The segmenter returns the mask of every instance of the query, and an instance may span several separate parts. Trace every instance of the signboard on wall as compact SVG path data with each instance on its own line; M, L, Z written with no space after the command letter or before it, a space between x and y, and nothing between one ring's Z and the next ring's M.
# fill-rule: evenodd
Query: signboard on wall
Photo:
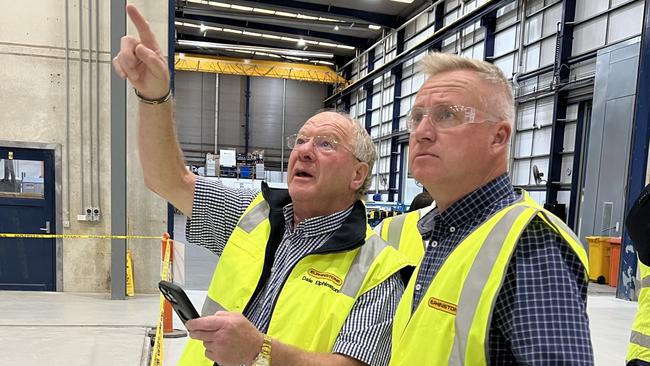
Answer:
M221 149L220 152L220 166L227 167L235 167L236 165L236 150L227 150Z

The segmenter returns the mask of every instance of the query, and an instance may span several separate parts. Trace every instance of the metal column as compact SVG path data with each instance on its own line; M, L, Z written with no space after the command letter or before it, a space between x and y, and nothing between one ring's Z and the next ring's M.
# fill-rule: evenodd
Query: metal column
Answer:
M372 82L367 83L369 84L364 85L364 89L366 92L366 101L365 119L364 123L366 131L370 134L371 130L372 108L372 100L373 86Z
M246 76L245 101L245 155L247 156L249 151L250 131L250 109L251 89L250 76Z
M127 184L126 179L127 175L126 142L126 89L125 82L115 72L111 72L111 100L110 104L111 112L111 229L111 235L127 235ZM126 295L126 239L111 239L111 299L125 299ZM126 32L126 0L111 0L111 54L116 55L120 49L121 38Z
M495 36L496 24L496 11L494 11L481 18L481 24L485 29L484 50L483 59L488 62L492 62L494 57Z
M586 116L587 102L584 101L579 103L576 125L573 162L572 169L572 178L571 185L570 204L567 219L567 225L575 231L577 227L576 222L576 216L577 206L580 204L579 199L581 193L582 183L580 178L582 174L579 175L582 158L583 160L582 152L584 129L587 123L586 121L587 115Z
M402 78L403 69L402 65L398 65L391 69L394 79L394 93L393 102L392 125L392 131L393 136L390 141L391 156L390 157L389 188L387 200L394 203L397 194L397 200L401 200L401 194L402 186L398 187L398 181L402 182L403 173L401 169L398 172L398 166L400 155L398 139L395 135L399 130L400 126L401 106ZM396 53L398 54L403 51L405 29L402 29L397 32L397 37L396 42L397 46Z
M168 65L170 76L170 88L172 92L174 91L175 81L174 67L175 61L175 2L169 1L168 6ZM167 203L167 231L170 236L170 239L174 239L174 207L171 203Z
M556 56L554 68L554 82L555 88L551 143L548 177L546 188L546 202L549 204L557 204L557 194L560 187L562 159L563 146L567 104L567 91L562 91L561 86L569 80L570 72L568 61L571 55L573 36L573 23L575 16L576 0L565 0L563 3L563 10L562 19L560 24L559 37L556 44Z
M650 6L646 3L642 30L635 109L634 123L632 129L632 142L629 161L629 175L627 186L625 209L627 215L632 205L645 185L648 156L648 149L650 137L650 76L650 38ZM637 256L632 247L632 242L624 227L621 251L621 256L617 294L618 298L630 300L634 298L634 285L633 280L636 276L637 266Z

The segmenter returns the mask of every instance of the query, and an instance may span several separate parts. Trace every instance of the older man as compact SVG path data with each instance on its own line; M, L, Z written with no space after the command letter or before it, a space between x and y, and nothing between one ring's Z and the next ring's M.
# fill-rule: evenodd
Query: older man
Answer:
M408 226L385 228L405 233L393 236L395 241L409 236L412 241L399 243L400 252L421 253L422 260L412 277L399 304L394 323L391 365L592 365L593 359L586 308L588 259L586 250L572 232L558 219L535 203L524 191L513 189L507 173L508 149L513 127L514 102L510 83L495 65L445 54L428 54L421 63L428 77L418 92L408 120L410 133L409 161L412 174L435 197L436 207L418 221L403 220Z
M189 215L188 234L189 241L211 248L221 256L208 291L201 318L186 323L191 338L179 363L183 365L242 364L273 365L382 365L388 362L392 317L403 290L398 271L406 265L405 259L373 233L366 223L365 206L359 199L369 183L369 173L377 156L373 144L365 130L347 116L333 112L319 113L308 120L297 134L289 138L288 192L263 185L261 193L232 189L196 177L185 169L173 128L167 66L153 34L145 20L132 4L126 10L139 32L139 38L123 37L121 50L113 62L117 72L132 83L141 102L139 106L139 150L147 186Z

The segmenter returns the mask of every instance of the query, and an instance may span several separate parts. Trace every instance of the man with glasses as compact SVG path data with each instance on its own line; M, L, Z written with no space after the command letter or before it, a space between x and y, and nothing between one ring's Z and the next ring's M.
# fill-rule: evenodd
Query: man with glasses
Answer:
M426 56L421 65L428 77L418 92L408 119L409 135L409 166L413 175L435 199L436 207L419 220L408 225L391 225L381 234L402 251L411 252L419 248L421 261L412 276L398 307L394 322L391 365L592 365L593 358L586 307L588 276L587 250L566 225L531 199L525 191L513 188L507 171L509 144L513 129L514 105L510 83L498 67L488 63L435 52ZM408 242L394 243L406 237L413 238Z
M147 186L188 215L187 236L190 242L209 248L220 256L202 311L202 317L186 323L191 338L180 360L179 365L211 365L216 362L222 365L285 365L386 365L389 359L392 318L403 289L398 272L407 265L404 257L374 234L367 224L365 206L360 199L368 187L376 153L373 143L365 130L348 116L334 112L321 112L310 118L296 135L289 138L288 190L272 189L263 183L261 192L233 189L200 178L186 170L173 126L168 70L164 57L147 22L133 5L127 5L127 13L138 30L139 38L123 36L121 51L112 61L117 73L131 82L140 100L138 129L140 156Z

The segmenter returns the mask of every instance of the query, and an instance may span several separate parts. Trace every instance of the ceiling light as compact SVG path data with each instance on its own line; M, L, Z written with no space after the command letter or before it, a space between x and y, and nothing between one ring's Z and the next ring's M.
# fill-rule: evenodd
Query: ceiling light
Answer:
M244 36L245 35L252 36L260 37L263 35L260 33L253 32L247 31L243 31Z
M395 2L405 3L409 4L414 2L414 0L389 0Z
M369 23L368 28L373 30L377 30L381 29L381 27L377 25L371 24L370 25Z
M297 18L301 19L312 20L318 20L318 17L311 16L300 14L299 15L298 13Z
M207 28L204 24L200 24L200 30L201 32L205 32L207 29Z
M306 43L305 42L303 39L299 39L297 43L298 46L305 46Z
M297 17L297 14L293 13L277 11L276 10L275 15L289 17Z
M240 30L233 29L227 28L223 28L223 31L226 32L240 34L242 34L242 31Z
M323 52L307 51L291 49L282 49L267 47L237 45L187 40L178 40L177 45L214 49L221 49L225 50L234 49L253 52L255 51L268 52L290 56L297 56L319 58L333 58L335 54Z
M340 48L354 50L355 48L356 47L346 45L342 45L340 44L336 46L338 47L336 48Z
M319 42L318 45L321 46L336 48L337 46L337 44L330 43L326 42Z
M254 9L251 7L244 6L238 5L234 5L234 4L230 6L233 9L245 11L251 11Z
M231 6L230 4L218 2L209 2L209 5L220 7L226 8L230 8Z
M334 28L335 31L338 31L339 29L338 25L335 25Z
M308 59L304 58L289 56L285 56L286 59L294 60L299 61L308 61Z
M274 14L275 12L276 11L267 9L259 8L255 8L254 7L253 12L256 12L268 14Z

